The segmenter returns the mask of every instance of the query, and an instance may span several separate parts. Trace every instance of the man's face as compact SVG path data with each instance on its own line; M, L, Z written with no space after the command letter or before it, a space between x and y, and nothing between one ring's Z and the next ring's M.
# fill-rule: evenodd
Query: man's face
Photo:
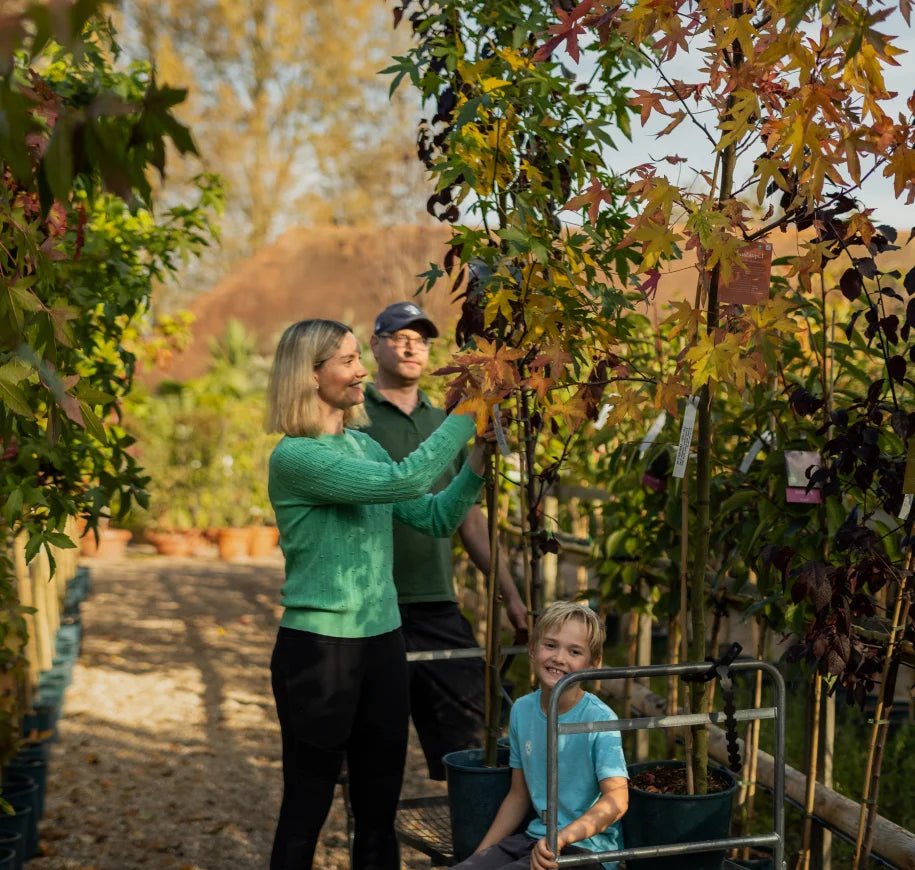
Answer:
M429 337L421 326L419 329L409 328L402 329L392 334L376 334L371 337L371 348L379 369L390 378L409 383L417 382L425 372L429 359Z

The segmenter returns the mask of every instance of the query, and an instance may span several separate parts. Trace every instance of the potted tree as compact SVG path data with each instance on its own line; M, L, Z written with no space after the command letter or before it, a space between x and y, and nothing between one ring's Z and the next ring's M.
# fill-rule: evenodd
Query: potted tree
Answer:
M548 27L548 12L540 3L498 4L469 0L433 7L409 16L418 43L387 72L418 84L426 101L439 106L432 127L424 123L420 138L420 157L436 178L436 192L429 200L429 211L452 224L459 219L458 202L471 201L474 225L456 226L443 265L464 302L455 338L462 351L454 364L441 372L453 375L449 403L471 402L482 428L505 411L511 418L505 439L519 457L526 595L534 614L542 606L541 555L556 545L541 525L541 502L582 419L597 416L597 402L614 366L612 319L628 303L622 290L608 290L598 298L591 291L599 274L628 268L628 255L614 247L624 231L623 215L614 207L596 216L588 235L568 236L557 215L572 191L599 177L609 190L614 186L610 173L595 164L594 156L610 138L610 127L629 116L619 84L623 69L636 61L623 42L600 60L600 86L585 87L569 78L559 63L534 64L537 41L531 34ZM493 568L488 579L486 664L487 684L486 740L473 766L507 783L507 772L496 748L500 732L500 615ZM498 536L495 491L504 481L498 453L493 455L489 484L491 539L495 553ZM470 849L484 836L500 797L476 821L476 832L466 840ZM483 803L464 794L452 803L453 810ZM445 274L436 264L426 273L426 288ZM406 4L394 12L397 20L408 10ZM460 6L456 16L445 8Z
M677 383L691 394L697 421L693 532L690 559L691 660L702 660L706 654L707 573L711 532L711 454L715 445L713 409L718 393L759 382L780 365L776 350L796 325L786 316L792 304L770 292L766 246L773 230L809 230L810 240L788 264L802 292L810 296L816 278L826 290L825 261L840 254L849 258L837 286L850 300L865 294L869 278L871 291L886 296L873 255L893 242L896 232L873 225L869 212L852 197L863 181L862 156L894 181L897 196L912 189L911 174L890 156L898 146L879 145L881 118L889 117L881 67L891 62L893 38L876 31L874 20L864 17L856 26L857 3L839 12L775 2L760 16L755 5L699 3L686 19L645 1L627 5L581 3L554 25L540 55L546 57L563 45L577 52L579 37L594 29L601 52L615 49L609 39L623 34L658 68L658 86L635 94L644 122L662 115L661 136L691 122L712 148L713 165L695 167L705 185L687 190L663 171L683 161L675 155L637 166L629 192L638 209L625 240L643 254L638 268L643 293L655 292L664 259L679 257L682 242L699 254L695 305L679 302L675 318L690 340ZM836 484L854 468L866 492L874 477L860 465L867 412L881 416L891 407L904 434L896 390L905 383L905 356L891 348L898 343L899 315L883 314L871 297L869 337L877 337L885 372L845 417L833 415L828 424L838 433L826 448L838 459L832 466L811 474L806 493L817 483ZM825 628L832 615L822 606L807 648L832 675L839 673L857 688L864 674L854 672L849 634L834 638ZM848 572L842 568L800 568L796 595L846 601ZM707 742L704 728L692 732L691 771L697 793L707 789ZM705 65L685 82L667 75L667 65L688 45ZM851 77L844 75L865 40L874 59L869 73ZM830 108L808 102L805 95L824 92L842 80ZM821 31L822 40L802 44L795 36L803 23ZM695 685L690 693L693 712L706 712L706 691ZM848 538L866 539L858 516L850 518ZM901 506L901 491L884 489L889 507ZM754 214L740 196L754 189L759 210ZM913 128L904 117L894 132L907 141ZM863 117L854 107L860 98L876 109ZM871 547L858 564L873 565L878 557ZM803 392L791 395L795 410L805 405ZM840 151L827 150L825 143L842 141L847 147ZM845 602L840 609L843 623L854 615ZM807 71L801 82L791 76L798 64ZM850 27L857 35L848 43L838 36ZM749 149L754 161L741 164L738 155ZM790 561L783 552L778 561L787 574ZM602 191L595 185L589 200L595 203ZM855 330L856 314L847 326L849 337ZM685 457L690 445L685 437L681 445ZM887 581L882 569L876 583ZM876 449L875 432L867 435Z

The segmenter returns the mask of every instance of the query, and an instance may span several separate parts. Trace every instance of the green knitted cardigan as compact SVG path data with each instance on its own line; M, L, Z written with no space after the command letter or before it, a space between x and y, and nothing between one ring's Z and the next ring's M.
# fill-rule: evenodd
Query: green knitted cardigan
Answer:
M313 437L283 437L270 456L268 492L276 515L286 567L281 599L285 609L280 623L284 626L333 637L368 637L394 630L401 624L392 572L392 517L436 538L452 536L481 491L482 481L466 464L447 489L432 496L426 493L475 430L473 420L465 415L451 415L418 449L396 464L378 443L361 432L346 429L342 434Z

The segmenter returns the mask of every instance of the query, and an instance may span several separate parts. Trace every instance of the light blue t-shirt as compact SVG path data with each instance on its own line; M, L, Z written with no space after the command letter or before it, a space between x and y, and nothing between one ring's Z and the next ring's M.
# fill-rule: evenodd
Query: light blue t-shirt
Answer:
M599 781L611 777L628 777L619 731L587 733L560 735L558 747L559 790L558 824L560 829L580 816L600 798ZM522 769L537 817L529 824L526 834L539 840L546 835L546 826L542 820L547 803L546 750L547 719L541 708L541 691L537 690L515 702L511 710L510 723L510 767ZM592 693L586 692L571 710L559 716L560 724L619 718L612 710ZM617 821L605 831L573 845L592 851L618 850L623 848L621 824ZM612 863L602 865L609 870L619 865Z

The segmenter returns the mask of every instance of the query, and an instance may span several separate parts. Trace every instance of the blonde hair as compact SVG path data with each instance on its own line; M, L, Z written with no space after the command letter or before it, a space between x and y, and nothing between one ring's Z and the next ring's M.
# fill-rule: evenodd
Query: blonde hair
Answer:
M558 630L570 620L581 621L587 629L589 650L591 661L601 661L603 654L603 648L606 636L606 630L602 621L594 610L578 602L566 601L557 601L547 606L535 623L530 643L532 649L537 646L545 633L549 630Z
M275 354L268 387L266 425L267 432L278 432L297 437L315 437L321 434L317 388L314 377L315 370L338 350L346 334L352 331L347 325L332 320L310 319L298 322L287 328L280 339ZM362 404L347 409L344 414L344 425L351 428L367 425L368 419Z

